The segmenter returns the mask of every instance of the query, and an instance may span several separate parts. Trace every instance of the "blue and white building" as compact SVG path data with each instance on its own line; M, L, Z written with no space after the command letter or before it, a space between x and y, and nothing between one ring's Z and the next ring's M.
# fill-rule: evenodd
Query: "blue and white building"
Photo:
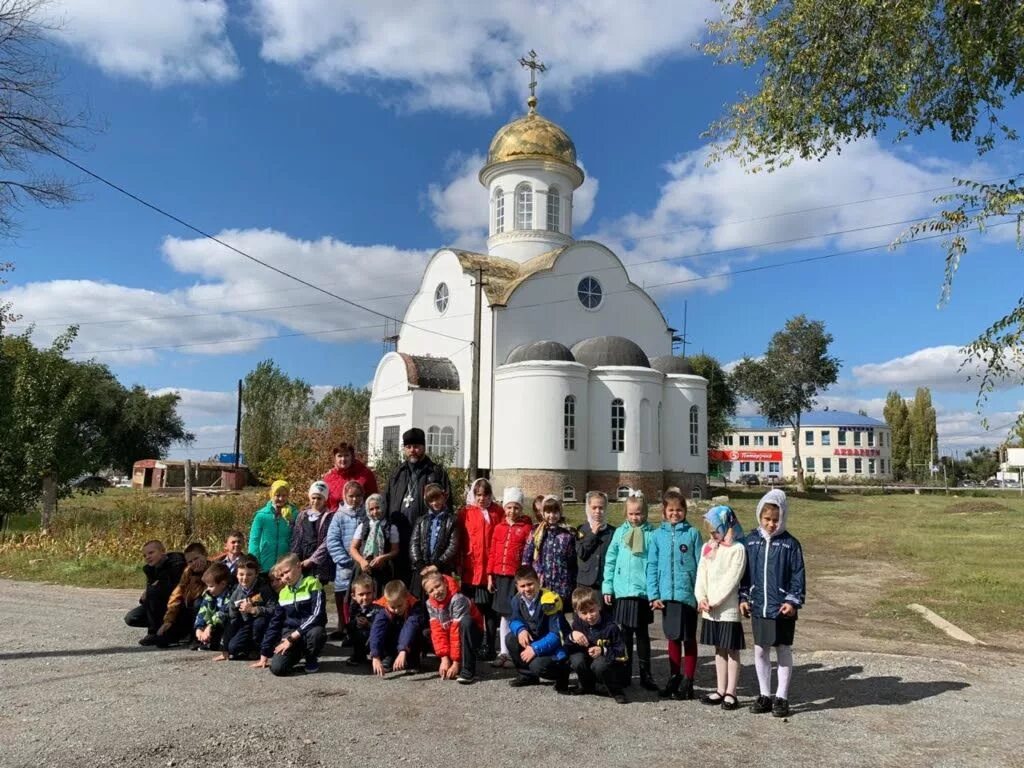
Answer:
M798 441L801 461L805 474L821 479L868 479L881 480L891 478L891 430L885 422L855 413L825 410L802 414L799 435L788 425L771 425L761 416L736 419L734 430L725 435L721 444L708 450L712 474L722 476L731 481L737 481L744 475L756 475L763 480L791 477L796 474L796 446Z

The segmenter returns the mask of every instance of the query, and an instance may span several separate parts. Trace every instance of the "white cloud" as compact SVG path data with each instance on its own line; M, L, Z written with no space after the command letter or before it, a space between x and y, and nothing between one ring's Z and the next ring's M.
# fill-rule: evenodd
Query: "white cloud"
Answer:
M158 352L147 347L182 344L182 351L198 354L218 354L251 350L258 342L244 340L273 334L272 326L247 317L217 314L218 307L207 305L202 311L210 314L195 318L197 308L182 295L135 288L89 280L56 280L10 287L0 295L4 301L11 301L23 320L11 329L16 332L35 323L32 339L41 345L47 345L70 324L82 323L71 351L77 355L95 356L108 362L127 363L154 362Z
M11 301L23 319L14 332L36 323L33 339L46 345L69 324L82 323L72 352L114 363L151 363L159 359L159 350L145 348L179 345L178 351L189 354L226 354L254 349L269 338L291 334L306 334L329 343L382 338L386 319L354 307L268 270L206 238L184 239L168 237L163 244L164 257L178 273L198 275L203 281L185 290L161 292L87 280L61 280L10 287L0 294L0 301ZM217 237L266 262L386 315L401 317L417 286L430 252L383 246L356 246L330 238L303 241L272 230L228 230Z
M180 398L177 408L178 413L187 421L204 418L213 417L222 418L233 412L237 406L237 392L201 390L188 388L170 387L165 387L149 391L149 395L156 396L172 393L178 394Z
M885 149L873 138L847 146L842 153L817 162L801 161L773 173L751 173L730 157L708 166L711 149L706 147L687 153L665 166L669 179L661 188L659 199L649 214L633 213L603 224L597 235L616 249L639 281L648 286L666 285L665 290L723 290L731 278L723 274L769 251L785 249L846 249L887 244L909 225L891 223L922 218L936 208L932 201L937 192L907 195L908 191L927 190L950 186L954 175L977 173L980 169L957 168L937 158L916 157L913 162Z
M431 211L432 219L439 230L452 237L451 246L484 253L488 229L489 208L488 191L479 181L478 176L487 159L481 154L475 153L468 156L455 154L447 164L454 171L446 184L431 184L428 188L426 195ZM599 187L599 180L586 172L586 167L582 161L577 161L585 175L584 183L573 193L573 228L577 233L587 223L593 212Z
M943 345L921 349L909 354L879 363L872 363L855 366L852 373L859 386L869 386L913 389L917 387L929 387L937 391L960 392L977 392L982 368L976 361L969 361L962 347L954 345ZM1009 353L1008 364L1019 373L1022 369L1020 354ZM1018 377L996 382L996 388L1009 388L1021 384Z
M399 13L391 3L340 3L333 0L253 0L255 26L262 36L261 55L265 60L302 69L315 80L342 89L384 84L396 87L401 94L393 99L408 109L448 109L478 113L490 113L512 92L525 95L526 76L516 61L533 46L548 66L540 95L561 94L563 98L585 84L612 75L643 72L665 58L696 55L692 44L702 38L706 18L716 13L716 5L708 0L689 2L684 9L672 0L645 0L632 3L574 0L559 2L474 3L427 0L403 5Z
M235 51L227 35L228 4L226 0L59 0L51 10L57 29L55 36L108 74L139 79L158 86L181 82L226 81L239 77L240 69Z

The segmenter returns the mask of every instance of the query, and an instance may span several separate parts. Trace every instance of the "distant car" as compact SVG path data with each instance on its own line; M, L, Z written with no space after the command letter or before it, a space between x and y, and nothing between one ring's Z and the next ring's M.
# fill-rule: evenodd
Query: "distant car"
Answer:
M969 479L964 479L960 484L961 487L966 488L974 488L978 486L978 484L976 481Z
M749 486L755 486L760 485L760 480L758 476L754 474L743 474L739 479L739 483Z
M1018 488L1020 485L1018 480L1014 479L1008 479L1004 481L1005 487L1009 487Z
M97 493L111 486L110 481L103 477L99 476L87 476L76 481L72 484L76 490L87 493Z
M1000 487L999 481L995 479L989 479L985 481L984 486L991 488L996 488Z

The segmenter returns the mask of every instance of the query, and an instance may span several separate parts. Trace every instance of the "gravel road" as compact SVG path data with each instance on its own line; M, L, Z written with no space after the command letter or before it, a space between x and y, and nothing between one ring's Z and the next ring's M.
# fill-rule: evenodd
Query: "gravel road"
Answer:
M139 631L125 627L121 618L137 597L137 592L81 589L0 580L0 766L204 766L446 766L567 765L600 768L607 766L805 766L1024 766L1020 735L1023 671L1021 656L966 649L949 659L838 650L814 650L798 640L792 716L787 720L705 707L696 702L663 702L632 687L633 703L623 707L603 698L557 696L551 688L513 689L487 666L485 679L467 688L422 674L379 680L346 668L339 648L329 645L320 674L278 679L239 663L212 663L207 653L137 647ZM746 653L740 694L746 704L757 691L750 653ZM713 668L703 647L697 687L706 688L713 679ZM667 675L664 643L655 642L658 679Z

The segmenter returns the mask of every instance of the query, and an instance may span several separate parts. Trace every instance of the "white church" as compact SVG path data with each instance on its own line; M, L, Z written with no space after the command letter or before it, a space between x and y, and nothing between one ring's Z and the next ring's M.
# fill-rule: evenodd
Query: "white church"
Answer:
M672 354L673 331L653 298L632 282L617 255L599 242L573 239L573 195L584 179L573 142L562 128L536 113L537 99L531 94L528 114L502 127L493 138L479 180L490 194L489 235L485 254L442 247L427 264L418 291L406 310L395 349L381 358L373 378L369 432L370 454L399 449L404 430L417 425L426 432L428 455L450 455L452 465L469 467L471 392L476 278L482 269L480 412L478 467L491 478L496 489L519 484L527 494L556 493L567 501L581 500L587 490L602 490L614 498L630 487L641 488L652 499L668 486L705 490L708 463L706 423L707 381L694 373L686 360Z

